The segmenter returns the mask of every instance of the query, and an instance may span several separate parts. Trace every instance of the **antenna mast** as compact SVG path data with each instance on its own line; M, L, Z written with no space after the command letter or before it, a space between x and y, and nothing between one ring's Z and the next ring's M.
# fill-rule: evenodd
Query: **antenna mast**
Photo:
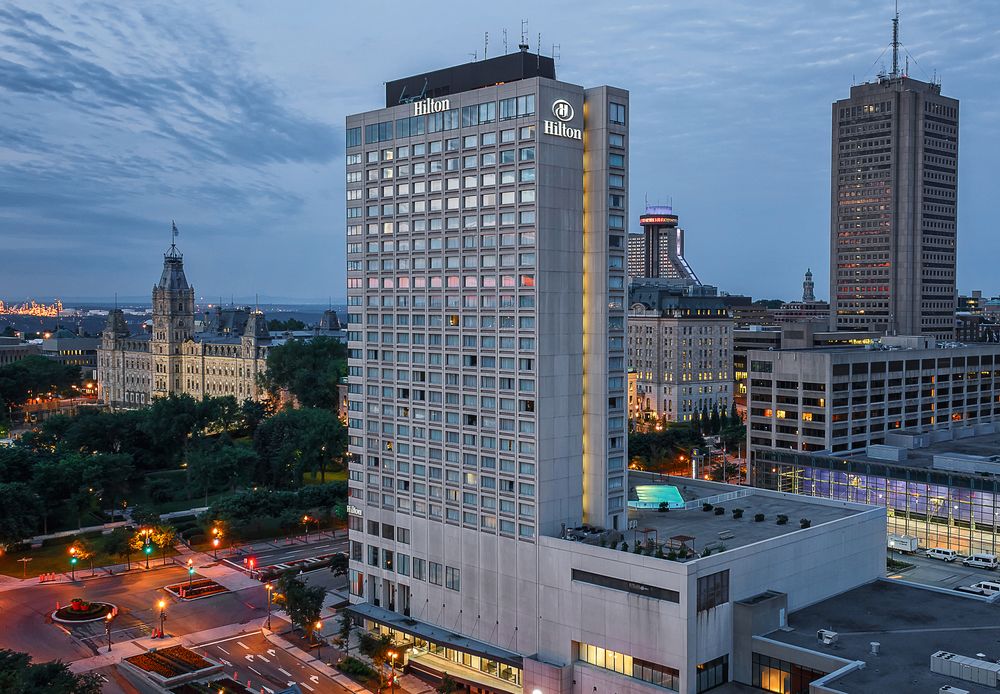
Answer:
M896 4L896 11L892 23L893 28L892 49L892 69L891 78L897 78L900 76L899 69L898 50L899 52L899 24L898 1Z

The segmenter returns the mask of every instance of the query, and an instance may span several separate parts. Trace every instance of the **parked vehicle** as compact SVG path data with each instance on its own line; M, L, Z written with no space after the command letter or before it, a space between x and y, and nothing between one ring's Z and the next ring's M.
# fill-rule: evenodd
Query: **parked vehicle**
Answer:
M957 551L951 549L935 547L927 550L926 555L929 558L936 559L948 562L955 562L959 555L958 555Z
M981 589L985 595L991 596L1000 592L1000 583L989 581L984 581L973 584L971 587Z
M917 551L918 547L918 538L912 536L889 534L887 537L887 545L888 549L894 550L906 553L913 553Z
M996 555L985 553L977 553L965 558L962 562L964 566L995 570L999 564Z

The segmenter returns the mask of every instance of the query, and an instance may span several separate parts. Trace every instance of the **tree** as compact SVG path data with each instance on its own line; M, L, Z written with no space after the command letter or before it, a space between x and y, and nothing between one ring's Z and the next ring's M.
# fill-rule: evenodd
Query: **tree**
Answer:
M343 424L333 412L324 409L303 408L284 410L259 425L254 437L254 448L260 458L254 478L256 482L281 487L288 486L290 481L296 486L300 484L304 471L320 472L321 481L325 481L325 473L335 460L340 458L346 449L347 433Z
M0 692L7 694L34 694L38 692L49 694L101 694L102 686L98 676L91 674L77 675L71 672L65 664L57 661L33 664L29 654L3 649L0 653Z
M388 658L388 653L392 650L393 644L392 639L386 634L376 634L370 631L362 630L359 635L359 651L371 660L379 676L380 687L384 685L384 676L383 667Z
M266 371L262 378L262 385L275 396L282 390L287 390L303 407L335 408L338 402L338 386L342 377L346 375L347 348L345 344L333 338L325 337L316 337L308 341L292 340L268 350Z
M462 689L461 685L453 679L450 675L446 673L439 684L435 689L438 694L453 694Z
M344 576L348 574L349 568L349 563L347 555L344 553L335 553L331 559L331 572L336 576Z
M292 623L311 636L320 617L326 590L320 586L310 586L296 576L290 573L286 573L279 578L277 585L277 592L276 603L284 608Z
M0 547L16 544L35 535L38 531L42 515L42 506L41 501L28 485L21 482L0 483Z
M712 434L716 434L720 431L721 421L718 405L717 403L713 405L710 417L710 431Z
M90 457L87 466L84 471L83 482L100 490L102 501L106 502L113 515L118 509L118 501L125 494L134 471L134 466L130 455L122 454L99 453Z
M288 331L300 331L305 329L306 325L303 321L293 318L288 318L287 320L283 321L272 319L267 322L267 327L269 331L277 332Z
M93 562L96 553L89 541L81 537L77 537L73 541L68 549L70 556L77 558L80 561L89 561L92 575L94 571Z
M72 393L72 386L79 384L81 377L80 366L69 366L40 355L32 355L13 363L0 367L0 399L10 404L20 404L30 397L39 397L50 393L54 395L68 395Z
M131 568L130 558L132 547L132 531L125 526L118 526L110 533L102 537L102 549L108 555L126 558L128 570Z
M352 617L348 610L345 609L341 611L338 631L337 642L345 650L345 654L349 656L350 652L350 637L354 625Z

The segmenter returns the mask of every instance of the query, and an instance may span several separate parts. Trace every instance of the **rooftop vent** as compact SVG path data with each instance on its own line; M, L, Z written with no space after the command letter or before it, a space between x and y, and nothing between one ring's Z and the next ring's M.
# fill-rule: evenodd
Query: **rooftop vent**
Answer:
M826 645L831 645L837 642L839 637L838 633L831 630L821 629L817 631L817 637L820 642Z

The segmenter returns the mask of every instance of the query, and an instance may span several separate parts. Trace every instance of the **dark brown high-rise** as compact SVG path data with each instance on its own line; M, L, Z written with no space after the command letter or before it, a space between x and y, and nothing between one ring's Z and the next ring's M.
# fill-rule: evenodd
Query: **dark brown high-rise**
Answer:
M831 320L838 330L874 330L897 334L924 334L946 339L953 337L956 276L957 165L959 117L959 100L941 96L940 83L916 81L899 69L896 24L894 20L893 72L879 75L877 81L851 87L850 97L832 104L831 266Z

